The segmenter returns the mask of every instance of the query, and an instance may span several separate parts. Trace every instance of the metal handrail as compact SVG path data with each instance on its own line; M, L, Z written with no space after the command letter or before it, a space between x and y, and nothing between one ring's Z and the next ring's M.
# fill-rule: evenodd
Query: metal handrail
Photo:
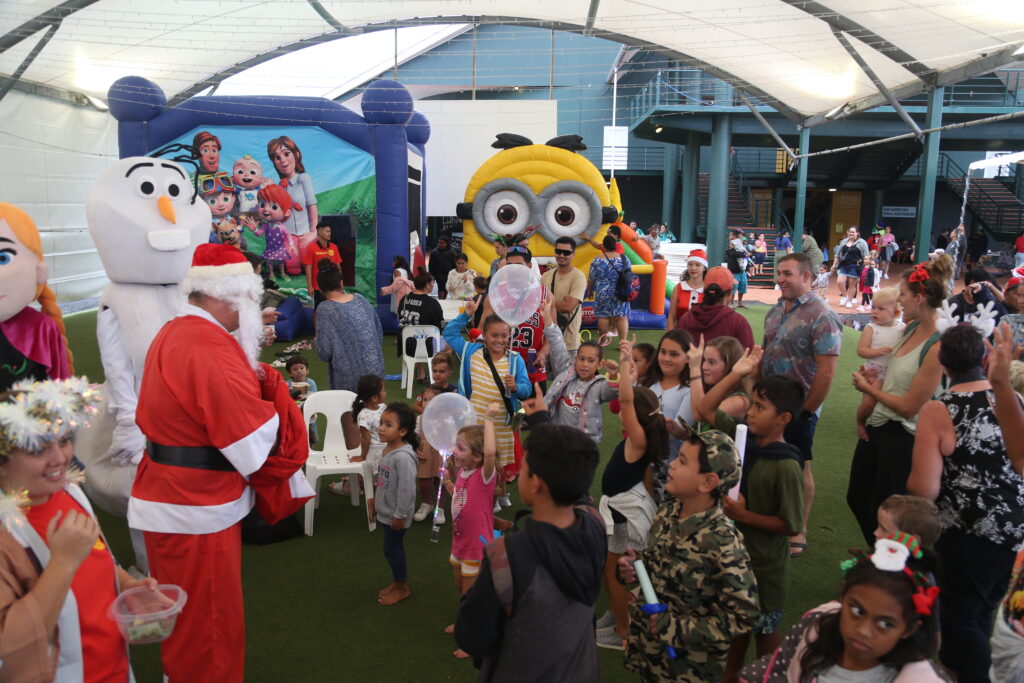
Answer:
M967 190L967 206L973 215L985 224L994 233L998 234L1011 231L1015 233L1024 227L1024 203L1012 204L996 199L979 184L971 184ZM945 180L952 188L954 183L965 183L967 172L946 154L940 154L937 175Z

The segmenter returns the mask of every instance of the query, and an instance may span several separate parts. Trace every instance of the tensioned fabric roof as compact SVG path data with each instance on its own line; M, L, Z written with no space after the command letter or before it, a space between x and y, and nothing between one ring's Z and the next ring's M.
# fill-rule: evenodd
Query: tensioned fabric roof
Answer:
M799 123L813 124L884 103L882 90L847 50L853 49L883 86L900 98L1001 67L1024 57L1024 0L647 0L68 0L54 8L52 0L0 0L0 73L13 74L50 30L51 38L21 75L23 79L102 97L115 78L131 74L148 77L177 99L195 94L246 67L297 48L368 31L429 23L510 23L577 31L651 49L705 70L740 87Z

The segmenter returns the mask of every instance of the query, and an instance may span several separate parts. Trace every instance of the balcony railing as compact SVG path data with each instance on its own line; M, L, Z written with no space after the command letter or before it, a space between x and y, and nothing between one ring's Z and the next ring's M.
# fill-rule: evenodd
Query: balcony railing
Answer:
M659 69L642 89L628 101L627 111L634 121L643 116L652 108L676 105L733 107L745 109L745 105L732 85L709 76L699 69ZM1002 69L995 72L997 76L944 86L943 106L988 107L1024 107L1024 69ZM927 94L920 94L900 101L906 106L925 106ZM765 103L753 97L748 97L756 106L765 106Z
M662 145L656 146L628 146L626 171L664 171L664 155L665 151ZM580 153L603 171L607 171L603 165L604 152L606 148L601 146L590 146ZM618 147L617 150L621 153L623 147Z

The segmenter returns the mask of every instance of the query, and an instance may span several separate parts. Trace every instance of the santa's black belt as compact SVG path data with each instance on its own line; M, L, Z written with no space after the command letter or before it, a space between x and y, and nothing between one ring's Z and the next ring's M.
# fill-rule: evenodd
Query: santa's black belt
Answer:
M234 471L235 469L227 459L218 449L211 447L166 446L147 441L147 452L153 461L161 464L208 470L227 471Z

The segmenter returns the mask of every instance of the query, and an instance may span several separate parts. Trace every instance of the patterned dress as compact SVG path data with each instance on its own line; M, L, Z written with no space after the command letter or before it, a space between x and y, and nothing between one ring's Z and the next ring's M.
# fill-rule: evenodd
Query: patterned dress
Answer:
M956 529L966 534L979 537L1015 551L1020 550L1024 541L1024 480L1014 470L1007 455L1002 432L995 417L990 391L972 392L947 392L941 399L952 419L956 436L956 447L953 453L944 459L939 496L936 501L944 530Z
M291 255L287 246L288 232L284 224L280 223L260 223L260 227L254 234L265 236L266 244L263 254L264 261L288 261Z
M630 312L630 304L626 301L622 301L616 297L616 289L619 273L629 266L621 260L603 256L592 261L588 279L594 286L595 316L600 317L621 317L628 316Z

